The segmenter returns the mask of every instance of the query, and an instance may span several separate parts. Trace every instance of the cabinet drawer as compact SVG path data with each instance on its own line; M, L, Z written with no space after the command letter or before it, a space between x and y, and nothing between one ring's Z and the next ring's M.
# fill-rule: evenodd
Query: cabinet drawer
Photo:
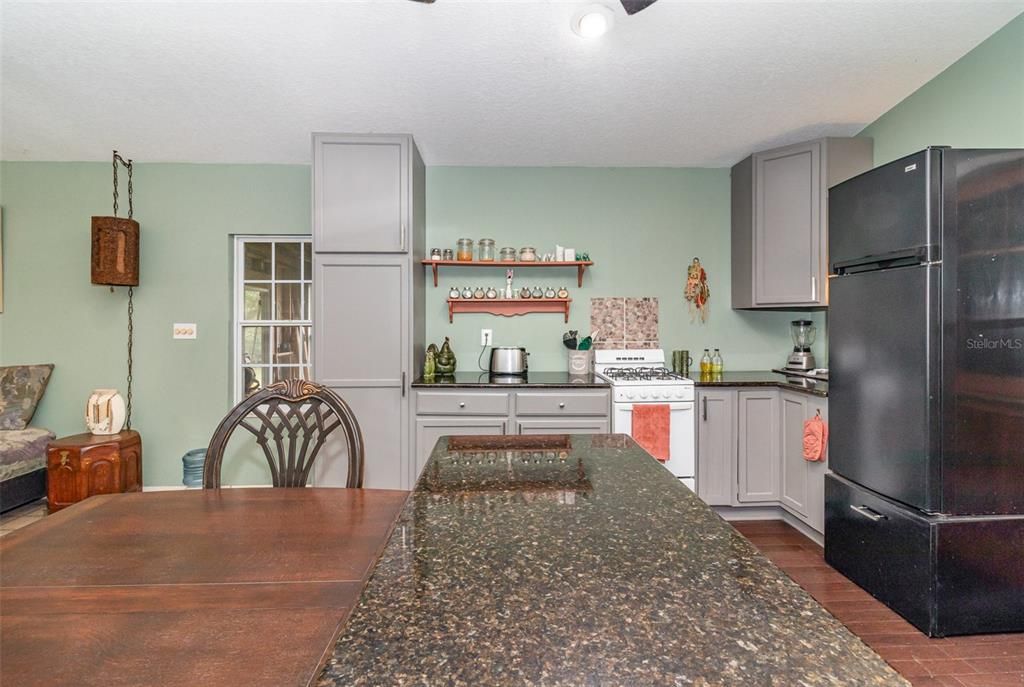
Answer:
M509 394L505 392L425 391L417 391L416 396L416 413L422 415L509 415Z
M901 507L835 475L826 476L825 560L834 568L924 631L929 631L931 619L932 575L929 563L931 555L931 529L927 520L909 509Z
M516 414L524 416L536 415L549 416L567 415L572 416L608 416L610 403L608 390L574 391L516 392Z

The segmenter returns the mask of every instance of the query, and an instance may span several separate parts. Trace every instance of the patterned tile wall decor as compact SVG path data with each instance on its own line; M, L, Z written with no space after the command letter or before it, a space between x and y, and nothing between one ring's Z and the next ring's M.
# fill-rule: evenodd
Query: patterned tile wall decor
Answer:
M659 348L658 317L658 298L591 298L591 332L599 332L595 342L595 348L604 349L652 349Z

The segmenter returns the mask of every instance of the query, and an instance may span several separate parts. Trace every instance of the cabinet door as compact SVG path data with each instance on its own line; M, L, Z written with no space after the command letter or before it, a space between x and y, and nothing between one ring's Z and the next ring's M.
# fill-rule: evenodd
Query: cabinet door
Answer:
M404 252L408 251L409 165L410 140L402 136L358 136L317 134L313 139L313 215L314 249L319 252L362 253L385 252Z
M319 383L333 387L402 388L408 342L407 305L408 269L406 260L318 254L314 260L314 377Z
M804 462L807 473L807 510L805 522L818 532L824 533L825 521L825 477L828 472L828 450L826 444L826 451L825 460L811 463ZM818 412L824 421L828 423L828 403L826 398L809 396L806 401L807 405L806 417L811 418Z
M517 433L523 435L550 434L602 434L609 433L609 422L607 418L585 418L572 419L558 417L560 418L519 420L517 424Z
M359 423L364 445L364 488L408 489L408 467L405 458L408 454L407 405L398 388L350 387L331 387L350 407ZM339 430L329 438L318 457L314 469L314 487L345 487L347 483L348 457L345 453L344 442Z
M807 418L807 395L783 392L780 396L782 422L781 443L781 500L785 506L800 516L807 517L809 504L809 464L803 457L803 430L804 422Z
M824 304L821 280L825 248L823 226L822 198L821 141L816 141L787 147L755 155L754 264L755 302L759 305L805 305Z
M407 319L408 267L402 258L372 258L317 254L314 261L314 380L332 388L351 406L363 433L365 448L364 486L370 488L407 488L409 437L408 400L406 391L409 338ZM316 486L343 486L346 482L347 458L337 454L339 442L332 440L328 455L317 458Z
M755 391L738 391L739 420L738 467L738 502L754 502L779 501L779 393L775 388Z
M736 391L702 390L697 393L697 493L708 505L731 505L736 496L737 423L736 414Z
M427 417L419 416L416 421L416 458L411 483L415 482L421 472L438 440L441 436L458 435L505 435L507 428L507 417L481 418L475 418L455 417L451 418L437 417Z

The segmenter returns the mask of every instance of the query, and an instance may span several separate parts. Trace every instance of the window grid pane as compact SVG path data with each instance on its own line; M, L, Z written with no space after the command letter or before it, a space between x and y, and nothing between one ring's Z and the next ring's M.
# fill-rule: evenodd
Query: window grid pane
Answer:
M236 331L240 360L236 362L237 388L244 397L273 382L287 379L311 377L311 325L312 249L310 239L239 239L241 245L238 254L243 264L235 270L238 297Z

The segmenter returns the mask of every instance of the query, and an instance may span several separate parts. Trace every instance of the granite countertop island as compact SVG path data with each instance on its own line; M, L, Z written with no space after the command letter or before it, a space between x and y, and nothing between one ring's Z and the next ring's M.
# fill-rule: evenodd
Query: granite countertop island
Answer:
M519 376L502 375L493 376L486 372L457 372L452 376L436 376L429 382L422 377L417 378L412 384L412 388L495 388L518 387L555 388L609 388L609 383L593 374L579 375L571 375L566 371L558 372L538 371Z
M697 387L748 387L767 386L806 393L827 398L828 392L828 382L795 376L790 376L772 371L737 371L735 372L725 372L714 376L706 375L694 375L694 382Z
M319 678L319 685L594 686L696 685L737 687L775 685L787 687L897 685L909 684L626 435L561 435L557 436L444 437L435 448L362 595Z

